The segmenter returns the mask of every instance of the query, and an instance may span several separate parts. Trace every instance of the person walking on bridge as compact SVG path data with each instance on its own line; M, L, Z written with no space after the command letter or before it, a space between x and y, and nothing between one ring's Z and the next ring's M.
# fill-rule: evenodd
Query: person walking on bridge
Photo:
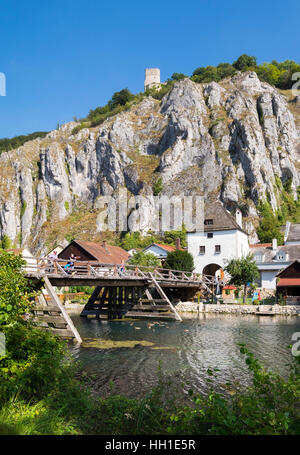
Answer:
M50 273L57 272L57 262L58 256L57 251L54 251L48 255L48 263L49 267L48 272Z

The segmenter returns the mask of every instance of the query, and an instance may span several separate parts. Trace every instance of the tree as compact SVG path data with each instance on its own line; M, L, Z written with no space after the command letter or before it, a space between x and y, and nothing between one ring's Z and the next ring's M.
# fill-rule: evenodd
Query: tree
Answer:
M262 243L270 243L276 237L278 244L283 244L283 234L280 229L280 224L277 216L274 214L270 205L267 201L260 201L258 205L258 210L262 218L261 218L259 226L257 229L257 234L259 238Z
M0 243L0 247L5 250L11 248L11 243L12 243L10 238L5 234L4 235L1 242Z
M21 257L8 252L2 251L0 254L0 287L1 291L0 296L0 326L7 324L20 319L21 315L32 306L30 299L33 297L34 293L27 280L23 275L22 268L26 263Z
M137 232L127 232L123 238L121 242L121 247L128 251L129 250L139 248L145 248L153 243L159 242L159 238L154 235L141 236L140 232L136 231Z
M263 64L258 66L255 70L260 80L264 81L272 85L277 85L281 73L279 69L274 65L273 64L263 63Z
M254 56L250 56L246 54L242 54L234 63L233 61L233 67L238 70L241 71L245 71L248 69L254 69L256 66L256 57Z
M180 243L182 247L186 247L187 246L186 235L187 232L185 226L183 225L181 230L177 230L165 231L164 234L164 238L166 243L175 245L176 243L176 239L178 238L180 239Z
M218 74L220 79L221 79L232 76L236 71L234 67L231 64L227 63L220 63L217 67Z
M283 242L284 237L282 231L281 233L279 223L277 219L273 214L273 216L269 216L261 220L258 228L257 229L257 234L261 243L268 243L272 242L273 239L277 239L278 244L281 245Z
M108 103L108 105L110 108L112 110L118 106L124 106L127 102L131 101L134 97L134 95L126 88L122 90L114 93L111 99Z
M171 77L171 80L174 81L178 81L183 79L187 77L182 73L173 73Z
M245 304L247 293L248 283L252 283L255 279L259 277L259 272L257 266L255 262L252 254L249 254L245 257L236 259L232 259L227 265L224 270L231 276L229 283L238 286L244 286L244 292L243 301Z
M135 254L134 254L130 260L130 264L138 265L139 266L143 266L156 267L160 266L160 260L154 254L150 253L139 252Z
M164 267L168 269L184 271L191 272L193 272L194 268L194 263L193 256L189 253L187 251L181 250L176 250L176 251L168 253L167 257L164 264Z
M208 83L212 81L216 81L216 82L220 80L220 76L216 67L214 66L208 66L204 68L203 67L197 68L194 72L192 78L193 81L200 83L204 82Z

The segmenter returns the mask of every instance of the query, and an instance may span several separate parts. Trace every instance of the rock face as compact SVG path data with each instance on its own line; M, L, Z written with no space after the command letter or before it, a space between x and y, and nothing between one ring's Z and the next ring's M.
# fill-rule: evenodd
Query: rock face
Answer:
M137 219L142 219L142 230L147 232L156 207L153 201L152 184L161 176L163 184L162 195L201 195L220 200L230 211L242 206L247 214L246 225L252 240L256 240L255 225L257 218L256 205L258 201L268 199L275 210L278 206L278 178L284 183L291 180L291 190L296 198L296 190L300 183L299 165L300 151L297 118L297 99L293 110L285 95L265 83L260 82L255 73L247 72L235 76L220 83L197 84L188 79L177 82L161 102L149 97L125 111L105 121L101 126L83 129L73 136L72 131L77 124L72 122L49 134L44 138L29 142L19 149L0 155L0 237L6 234L16 244L29 247L35 252L45 252L47 237L44 227L69 218L74 210L91 210L99 208L99 196L115 196L120 188L127 188L131 194L147 196L147 202L131 209L128 214L131 227L135 228ZM95 231L101 228L98 221L94 227Z

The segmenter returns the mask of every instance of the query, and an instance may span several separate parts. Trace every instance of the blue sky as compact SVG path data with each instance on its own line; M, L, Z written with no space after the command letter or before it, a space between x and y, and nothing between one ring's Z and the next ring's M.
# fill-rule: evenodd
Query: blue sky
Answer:
M7 82L7 97L0 97L0 137L6 137L38 131L55 129L57 124L71 121L74 116L81 117L86 115L91 108L105 104L114 92L126 87L135 93L143 90L144 67L160 67L162 80L168 79L174 71L190 75L197 66L216 65L221 62L231 62L243 53L256 55L259 63L266 61L292 59L299 61L300 36L299 31L300 7L299 0L273 1L255 0L244 2L240 0L219 1L197 0L124 1L80 0L0 0L0 72L5 73Z

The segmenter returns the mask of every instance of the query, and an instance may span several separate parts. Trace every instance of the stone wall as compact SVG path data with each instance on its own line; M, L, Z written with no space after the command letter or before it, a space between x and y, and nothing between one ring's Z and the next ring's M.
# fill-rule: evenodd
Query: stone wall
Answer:
M180 312L205 313L220 313L243 314L255 314L258 312L265 312L269 311L276 314L295 315L300 314L300 305L288 305L284 306L278 305L248 305L226 304L206 304L194 302L181 302L176 305L176 310Z

